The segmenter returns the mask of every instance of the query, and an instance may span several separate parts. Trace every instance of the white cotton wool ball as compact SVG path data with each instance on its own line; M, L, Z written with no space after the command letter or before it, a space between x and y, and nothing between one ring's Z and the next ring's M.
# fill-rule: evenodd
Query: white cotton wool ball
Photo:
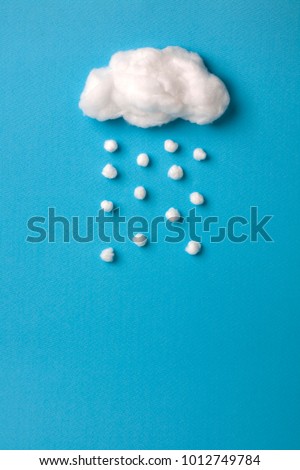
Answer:
M103 261L108 262L113 262L115 253L114 252L113 248L110 247L103 250L102 251L100 254L100 257Z
M148 240L146 236L145 235L141 233L137 233L132 239L133 243L134 243L138 246L141 247L145 246Z
M207 154L206 153L202 148L195 148L193 152L193 158L198 161L200 161L206 159Z
M105 140L104 145L104 149L107 151L111 153L116 151L118 148L118 144L115 140L111 139L107 140Z
M190 194L190 202L196 205L200 205L204 203L204 199L203 195L198 192L194 192Z
M185 249L186 252L191 255L195 255L198 254L201 248L201 244L199 242L195 241L191 240L193 241L189 241L188 244Z
M113 209L113 204L112 202L107 200L103 200L100 205L101 209L102 209L106 212L111 212Z
M178 148L178 143L177 143L170 139L166 139L164 143L164 148L167 152L174 153Z
M181 217L181 216L180 212L176 209L172 207L165 213L165 218L171 222L173 222L178 221Z
M103 168L102 173L102 175L107 178L109 179L113 179L116 178L117 174L118 174L117 170L113 165L109 164L108 164Z
M146 196L146 190L143 186L139 186L134 189L134 196L136 199L143 200Z
M142 153L138 155L137 159L137 163L138 165L143 167L147 167L149 163L149 157L146 153Z
M176 165L172 165L168 171L168 177L174 180L180 180L183 176L183 170L181 166Z

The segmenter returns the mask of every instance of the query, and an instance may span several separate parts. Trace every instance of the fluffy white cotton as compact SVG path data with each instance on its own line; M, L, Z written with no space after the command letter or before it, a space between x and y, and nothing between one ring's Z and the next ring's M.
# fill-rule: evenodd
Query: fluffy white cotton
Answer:
M165 140L164 144L164 148L167 152L174 153L178 148L178 143L177 143L172 140L168 139L169 140Z
M190 199L191 203L195 204L196 205L200 205L204 203L204 199L203 195L198 192L194 192L190 194Z
M139 186L134 189L134 196L136 199L143 200L146 196L146 190L143 186Z
M103 261L108 262L113 262L115 253L114 252L113 248L110 247L103 250L102 251L100 254L100 257Z
M179 220L181 216L180 212L176 209L172 207L170 209L169 208L165 214L166 219L172 222L174 222Z
M198 161L204 160L205 159L207 155L205 151L201 148L195 148L193 152L193 158Z
M168 177L174 180L180 180L183 176L183 170L181 166L176 165L172 165L168 171Z
M198 124L210 123L222 115L226 109L230 100L228 92L222 81L208 71L199 55L176 46L171 46L164 49L146 48L117 52L112 56L108 66L91 70L80 98L79 106L87 116L103 121L122 117L131 124L144 128L161 125L179 118Z
M113 204L112 202L107 200L103 200L100 205L101 209L102 209L106 212L111 212L113 209Z
M104 143L104 149L109 152L111 153L116 151L118 149L118 145L116 141L111 139L110 140L106 140Z
M102 173L102 175L107 178L109 179L113 179L116 178L117 174L117 170L113 165L109 164L108 164L103 168Z
M138 155L137 159L137 163L139 166L146 167L148 166L150 159L149 161L149 157L146 153L142 153Z
M191 255L195 255L199 252L201 248L201 244L199 242L195 241L189 241L188 244L185 249L186 252Z
M144 234L140 233L137 233L132 239L132 240L137 246L141 247L145 246L147 242L147 238Z

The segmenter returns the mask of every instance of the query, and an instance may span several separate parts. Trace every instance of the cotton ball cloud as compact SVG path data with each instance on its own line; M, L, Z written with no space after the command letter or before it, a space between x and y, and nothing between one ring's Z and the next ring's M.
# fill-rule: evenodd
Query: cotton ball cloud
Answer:
M223 114L227 107L230 100L228 92L223 82L217 77L208 71L199 55L176 46L169 46L164 49L146 48L117 52L112 56L108 66L92 70L88 76L85 86L80 98L79 106L87 116L103 121L122 117L128 122L136 126L146 128L154 126L159 126L179 118L201 125L213 122Z

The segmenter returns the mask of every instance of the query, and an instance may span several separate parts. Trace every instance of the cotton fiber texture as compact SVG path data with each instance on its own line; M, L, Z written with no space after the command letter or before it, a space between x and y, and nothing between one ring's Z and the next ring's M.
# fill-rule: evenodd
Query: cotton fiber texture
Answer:
M199 55L176 46L169 46L164 49L146 48L117 52L112 56L108 66L92 70L88 76L85 86L80 98L79 106L85 115L101 121L122 117L131 124L144 128L161 125L179 118L198 124L205 124L210 123L222 115L226 109L230 100L228 92L223 82L217 77L208 71Z

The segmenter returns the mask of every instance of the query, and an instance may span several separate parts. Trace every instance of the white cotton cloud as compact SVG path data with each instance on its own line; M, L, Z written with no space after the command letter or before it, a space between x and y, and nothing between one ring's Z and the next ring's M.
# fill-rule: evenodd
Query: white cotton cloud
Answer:
M146 48L117 52L112 56L108 66L91 70L80 98L79 106L87 116L103 121L122 117L131 124L144 128L161 125L179 118L198 124L206 124L215 120L223 114L227 107L230 100L228 92L222 81L208 71L199 55L176 46L171 46L164 49Z

